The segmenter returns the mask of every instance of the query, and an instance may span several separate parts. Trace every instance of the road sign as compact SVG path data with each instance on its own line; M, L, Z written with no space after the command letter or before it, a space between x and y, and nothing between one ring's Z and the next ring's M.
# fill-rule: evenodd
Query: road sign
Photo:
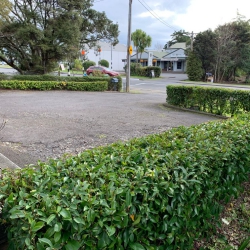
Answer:
M130 55L132 55L133 50L131 45L130 44L129 51Z

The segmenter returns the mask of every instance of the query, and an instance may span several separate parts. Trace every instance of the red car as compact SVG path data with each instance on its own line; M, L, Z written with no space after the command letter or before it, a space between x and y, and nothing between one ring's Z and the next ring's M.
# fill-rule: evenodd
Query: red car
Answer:
M90 66L86 71L87 75L92 75L93 73L93 71L101 71L103 75L104 74L107 74L112 77L114 76L118 76L121 75L117 72L113 71L113 70L103 66Z

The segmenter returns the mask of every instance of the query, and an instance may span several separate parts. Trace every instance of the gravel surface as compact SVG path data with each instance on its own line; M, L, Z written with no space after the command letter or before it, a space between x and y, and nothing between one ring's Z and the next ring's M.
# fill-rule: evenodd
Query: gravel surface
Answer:
M84 150L98 146L112 143L120 140L124 141L134 137L141 137L149 134L162 132L181 125L188 126L214 120L219 118L205 115L171 109L164 106L166 95L162 93L139 93L93 92L47 91L24 91L0 90L0 119L6 122L5 126L0 132L0 152L21 167L34 163L35 164L38 160L45 161L49 158L57 158L65 154L76 154Z

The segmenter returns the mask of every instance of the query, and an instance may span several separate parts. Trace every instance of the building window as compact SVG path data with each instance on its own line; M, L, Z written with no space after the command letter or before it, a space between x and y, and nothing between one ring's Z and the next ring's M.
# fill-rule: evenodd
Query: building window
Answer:
M182 69L182 62L177 62L177 69Z

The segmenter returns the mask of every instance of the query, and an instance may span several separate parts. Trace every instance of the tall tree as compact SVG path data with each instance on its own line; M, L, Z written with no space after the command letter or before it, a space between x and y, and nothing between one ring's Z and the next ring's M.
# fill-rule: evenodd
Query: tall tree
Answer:
M136 49L136 53L137 63L138 61L138 53L140 53L142 54L147 47L151 46L152 40L152 38L143 31L139 29L136 30L136 31L131 34L131 39L133 42L134 46ZM141 59L141 56L140 57Z
M176 43L178 43L185 42L188 46L191 42L190 33L185 31L186 30L179 30L181 31L176 31L171 35L172 39L165 44L164 49L166 49Z
M91 9L94 0L38 0L34 1L28 0L12 0L12 5L7 19L3 15L0 11L0 19L2 23L0 27L0 60L4 61L9 65L19 71L21 74L25 72L46 73L53 70L58 61L64 60L70 55L76 53L85 42L91 45L96 42L104 39L111 40L118 42L117 38L119 33L117 24L113 24L106 16L104 12L101 13Z
M193 51L189 51L188 55L187 64L187 70L186 70L188 77L189 80L194 81L198 81L202 79L203 72L202 68L202 64L200 60L197 56Z
M194 43L193 50L197 56L200 60L201 61L204 74L204 78L205 77L205 73L214 71L214 66L216 62L216 45L217 47L216 39L217 37L215 33L211 30L207 30L205 31L197 34L195 38Z

